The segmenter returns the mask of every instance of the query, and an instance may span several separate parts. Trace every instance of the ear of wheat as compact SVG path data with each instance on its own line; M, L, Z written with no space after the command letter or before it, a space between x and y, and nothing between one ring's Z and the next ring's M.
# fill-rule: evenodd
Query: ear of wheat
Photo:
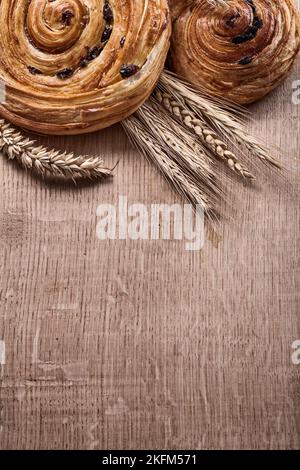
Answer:
M11 160L17 160L25 169L33 169L43 176L47 174L57 176L61 176L72 179L85 178L107 178L112 174L111 170L103 166L103 161L97 157L76 156L72 153L62 152L53 149L50 150L42 146L37 146L34 141L25 137L11 125L3 120L0 120L0 151Z
M205 122L215 130L219 135L220 140L224 138L240 146L244 146L252 155L257 157L261 160L277 168L281 168L281 163L270 155L270 151L248 132L245 122L245 118L247 111L240 107L220 99L211 97L202 88L192 86L170 72L165 71L162 75L158 85L158 90L169 95L176 101L180 103L185 108Z
M242 176L249 179L255 179L254 175L249 171L245 165L241 163L233 152L229 150L228 145L216 135L215 131L209 127L209 125L202 120L186 106L182 102L176 101L172 95L161 91L157 88L155 92L155 97L180 123L189 128L202 143L206 149L218 158L226 163L230 169L238 173Z

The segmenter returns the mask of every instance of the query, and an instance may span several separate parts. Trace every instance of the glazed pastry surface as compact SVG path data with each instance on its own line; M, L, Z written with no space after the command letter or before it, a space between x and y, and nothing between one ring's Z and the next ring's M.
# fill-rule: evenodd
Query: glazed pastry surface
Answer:
M226 6L213 7L208 0L170 0L170 4L173 23L170 60L173 69L192 83L202 86L213 95L225 97L234 102L241 104L246 104L259 100L277 86L286 76L290 70L300 47L300 35L299 14L293 0L226 0Z
M1 48L0 65L0 82L5 91L0 107L0 115L18 126L38 132L49 134L75 134L93 131L109 126L123 119L134 112L147 98L152 91L163 68L168 49L171 25L167 0L0 0L0 44Z

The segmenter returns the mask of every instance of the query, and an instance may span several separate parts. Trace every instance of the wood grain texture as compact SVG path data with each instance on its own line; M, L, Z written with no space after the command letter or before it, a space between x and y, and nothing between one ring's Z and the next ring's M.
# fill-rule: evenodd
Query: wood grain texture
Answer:
M1 194L0 203L0 339L6 345L6 361L1 367L0 445L2 449L184 449L296 449L300 447L300 367L291 362L292 342L300 338L299 303L299 183L300 107L292 104L292 82L300 78L300 61L291 77L273 94L253 108L255 119L251 131L286 150L282 158L293 170L292 184L270 183L262 176L262 185L253 190L232 182L229 213L234 214L233 220L221 223L219 244L209 236L201 252L186 252L183 241L99 241L96 237L96 207L101 202L117 203L119 195L127 196L129 202L181 202L154 169L132 149L120 127L84 137L41 139L44 143L104 156L106 163L112 165L119 161L113 182L78 186L46 183L0 157Z

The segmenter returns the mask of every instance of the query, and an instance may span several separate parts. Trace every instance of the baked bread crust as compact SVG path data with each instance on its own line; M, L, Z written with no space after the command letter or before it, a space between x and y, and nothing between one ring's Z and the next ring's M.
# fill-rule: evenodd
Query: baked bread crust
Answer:
M211 94L224 97L239 104L248 104L260 99L272 90L286 77L292 66L300 47L300 37L299 14L293 0L226 0L227 6L214 7L206 0L171 0L170 4L173 21L173 29L170 58L171 67L180 75L186 78L190 82L203 87Z
M0 116L21 127L45 134L78 134L102 129L122 120L134 112L150 95L163 68L169 45L171 25L167 0L72 0L0 0L0 44L1 48L0 65L0 81L5 87L5 100L0 105Z

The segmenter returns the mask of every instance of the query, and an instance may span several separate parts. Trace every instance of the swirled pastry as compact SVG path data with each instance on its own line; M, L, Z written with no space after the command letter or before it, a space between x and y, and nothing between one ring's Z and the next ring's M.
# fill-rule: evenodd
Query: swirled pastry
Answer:
M173 16L173 32L171 44L171 63L174 70L192 83L203 86L211 94L225 97L234 102L244 104L253 102L261 98L272 90L286 77L300 48L300 35L299 16L293 0L228 0L224 2L219 2L219 6L213 6L212 3L218 4L218 0L211 3L207 0L194 0L185 5L183 0L171 0L171 9Z
M170 28L168 0L0 0L0 80L5 87L5 98L0 105L0 116L22 127L42 133L53 134L75 134L98 130L123 119L135 111L147 98L152 91L163 67L169 46Z

